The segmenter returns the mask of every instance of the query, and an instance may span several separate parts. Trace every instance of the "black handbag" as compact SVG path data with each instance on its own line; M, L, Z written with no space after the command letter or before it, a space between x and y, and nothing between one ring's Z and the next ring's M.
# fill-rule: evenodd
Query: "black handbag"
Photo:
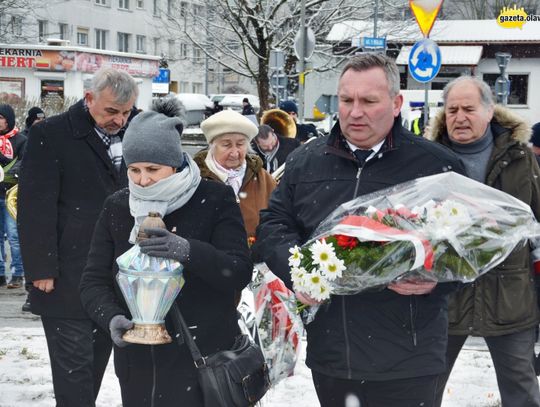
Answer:
M205 407L249 407L261 399L270 387L269 372L261 349L245 335L236 336L232 349L215 353L205 357L201 354L191 335L178 306L175 302L171 308L171 314L176 330L182 334L183 342L188 346L197 369L199 383L203 394Z

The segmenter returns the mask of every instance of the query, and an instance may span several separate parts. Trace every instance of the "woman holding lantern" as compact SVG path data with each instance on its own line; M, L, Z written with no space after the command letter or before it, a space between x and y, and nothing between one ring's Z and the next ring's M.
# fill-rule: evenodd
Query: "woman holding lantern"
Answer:
M142 112L132 121L125 134L122 145L124 159L128 168L129 187L110 196L107 200L96 226L86 268L81 281L81 301L90 317L111 333L115 346L115 370L121 386L123 406L153 407L177 405L202 406L203 401L192 357L186 346L180 346L175 342L159 345L128 344L121 336L133 326L132 317L115 277L119 272L116 259L131 248L137 236L141 222L150 212L159 212L167 229L144 229L150 237L139 244L142 255L153 256L181 263L185 282L176 301L202 354L209 354L230 348L239 331L233 293L243 289L250 281L252 270L246 236L239 208L232 190L223 184L201 179L198 167L188 155L182 152L180 138L182 127L180 118L176 117L180 110L173 99L168 99L153 107L156 111ZM172 338L179 337L172 327L170 319L166 316L165 325Z

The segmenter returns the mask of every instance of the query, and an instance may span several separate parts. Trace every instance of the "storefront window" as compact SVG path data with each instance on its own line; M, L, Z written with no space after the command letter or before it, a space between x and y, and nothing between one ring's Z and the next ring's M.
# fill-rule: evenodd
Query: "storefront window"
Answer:
M41 82L41 102L42 106L47 107L54 111L61 111L64 103L64 80L55 80L43 79Z

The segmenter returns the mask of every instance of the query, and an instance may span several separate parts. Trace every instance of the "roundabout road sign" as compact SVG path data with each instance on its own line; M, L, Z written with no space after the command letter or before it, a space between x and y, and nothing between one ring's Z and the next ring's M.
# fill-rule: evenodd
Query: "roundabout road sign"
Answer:
M423 83L429 82L435 78L441 67L441 54L438 45L432 40L426 38L415 43L410 52L408 65L411 76L417 81Z

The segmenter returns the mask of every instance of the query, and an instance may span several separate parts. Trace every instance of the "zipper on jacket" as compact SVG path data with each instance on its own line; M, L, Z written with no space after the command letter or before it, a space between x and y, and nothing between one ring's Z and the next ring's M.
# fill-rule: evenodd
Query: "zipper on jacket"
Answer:
M362 172L362 166L359 166L358 169L356 177L356 184L353 196L353 199L357 197L357 195L359 187L360 180L360 176Z
M413 346L417 347L417 335L415 327L415 318L416 304L413 305L413 302L417 302L413 295L412 297L411 295L410 302L410 326L413 344Z
M350 354L350 346L348 334L347 323L347 316L345 302L345 296L341 296L342 300L342 311L343 325L345 344L345 352L347 368L347 377L348 379L352 379L352 374Z
M151 402L150 406L153 407L155 406L155 396L156 388L157 370L155 358L155 345L150 346L151 350L152 368L152 385L151 398Z
M341 296L342 300L342 309L343 325L345 345L345 351L347 370L347 378L352 380L352 373L350 353L350 344L348 335L347 322L347 317L345 301L345 296ZM356 183L354 192L353 199L357 197L358 190L359 188L360 178L362 171L363 166L359 166L356 176Z

